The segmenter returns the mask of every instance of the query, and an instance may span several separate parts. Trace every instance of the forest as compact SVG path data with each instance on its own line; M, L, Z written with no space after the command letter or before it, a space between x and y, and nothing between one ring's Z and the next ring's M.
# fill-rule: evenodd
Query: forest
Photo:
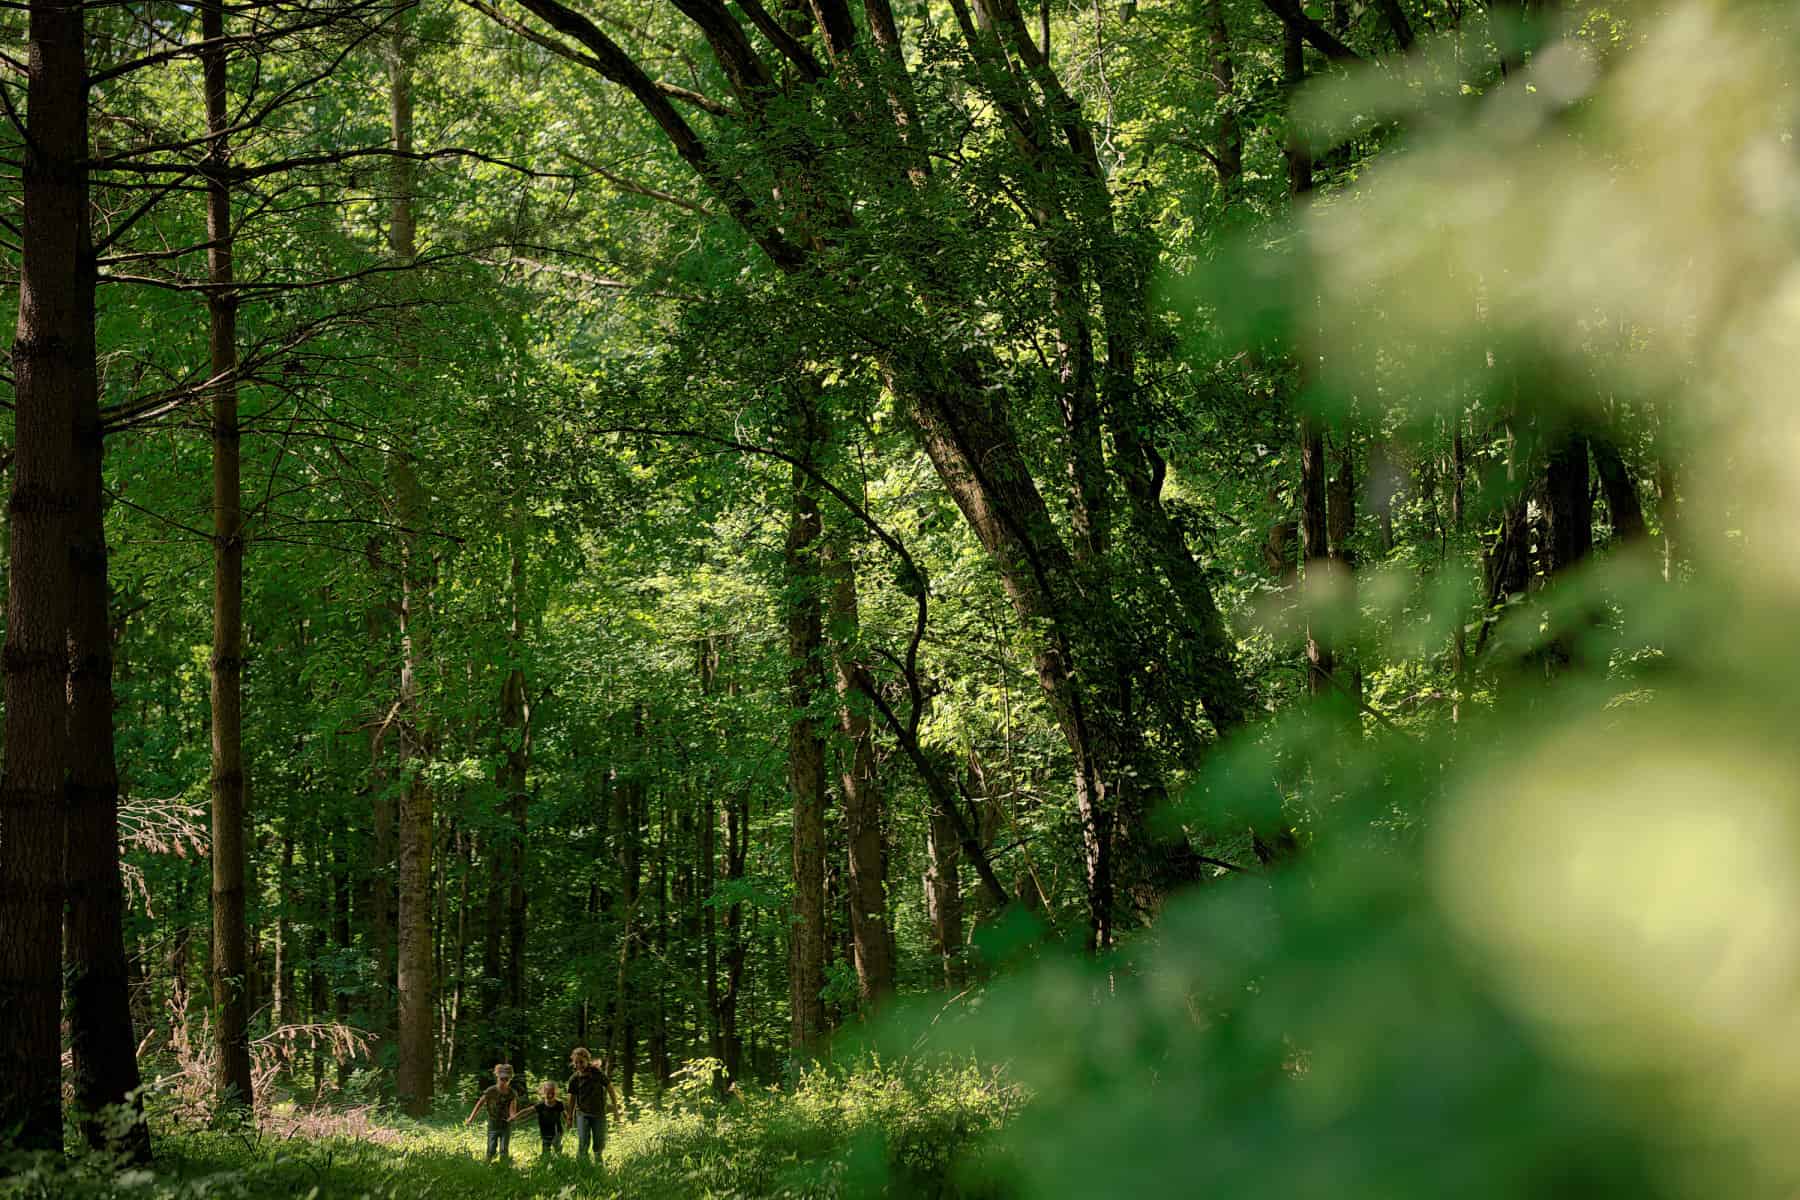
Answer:
M0 784L0 1198L857 1197L1591 1198L1792 1200L1800 1186L1800 654L1800 409L1781 381L1800 359L1800 21L1776 0L173 0L7 0L0 4L0 305L17 330L0 382L5 608Z

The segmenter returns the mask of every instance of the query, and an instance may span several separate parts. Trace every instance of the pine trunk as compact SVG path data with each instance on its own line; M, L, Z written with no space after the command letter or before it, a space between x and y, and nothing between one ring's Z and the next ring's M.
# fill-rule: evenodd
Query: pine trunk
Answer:
M225 52L221 44L203 53L209 137L209 164L219 170L207 183L208 258L211 371L216 383L212 391L214 567L213 638L211 661L213 902L212 999L218 1047L214 1087L221 1106L253 1102L248 1035L249 1009L246 931L246 883L247 865L245 787L242 750L242 585L244 548L242 528L238 413L236 323L230 186L221 171L229 163ZM225 32L222 0L209 0L203 9L203 36L209 44L221 42Z
M118 803L120 790L115 744L114 643L104 518L104 447L98 394L91 374L74 394L73 443L78 492L70 549L72 593L68 629L67 731L69 740L65 869L68 903L66 918L67 1001L75 1100L87 1144L142 1164L151 1158L150 1133L143 1112L123 930L125 904L119 857ZM83 265L78 301L87 307L78 354L87 362L95 361L92 262Z
M430 658L424 610L429 578L417 530L425 523L422 493L405 449L393 455L396 509L401 527L401 674L397 713L399 745L397 948L395 970L398 1055L396 1093L404 1112L418 1117L430 1113L434 1089L433 1018L435 1004L431 887L436 831L433 794L425 772L432 752L427 717L419 698L421 664ZM391 137L389 248L394 263L405 267L415 260L413 128L411 5L397 1L387 48Z
M71 592L69 546L82 483L74 455L73 418L82 397L97 388L92 329L92 272L87 176L87 97L82 9L56 0L33 0L29 7L28 130L22 153L22 249L17 336L13 352L15 411L4 679L4 767L0 782L0 1018L8 1035L0 1041L0 1138L6 1148L61 1150L62 1126L59 1080L66 759L67 622Z

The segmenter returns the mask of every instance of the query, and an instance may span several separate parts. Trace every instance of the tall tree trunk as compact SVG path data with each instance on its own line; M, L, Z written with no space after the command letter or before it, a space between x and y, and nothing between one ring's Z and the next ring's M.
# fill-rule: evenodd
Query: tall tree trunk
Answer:
M1351 543L1355 531L1357 486L1355 468L1355 443L1348 421L1339 424L1334 451L1336 467L1327 487L1327 531L1331 563L1341 595L1334 598L1334 605L1353 612L1355 601L1355 553ZM1334 704L1342 710L1345 720L1354 728L1359 728L1362 691L1361 672L1352 652L1334 649L1335 669Z
M75 1099L88 1145L146 1164L151 1158L150 1134L143 1112L123 929L125 903L119 861L118 805L120 789L115 746L113 674L115 629L109 615L110 593L104 519L104 445L96 375L87 372L72 397L73 456L79 491L69 549L72 592L68 617L69 674L66 687L68 754L65 874L68 902L66 918L67 998ZM85 336L76 351L83 362L96 362L94 327L94 265L90 257L83 261L78 296L87 309L80 326Z
M798 466L793 473L789 526L786 540L783 605L786 611L789 721L787 772L792 811L792 854L793 914L789 943L790 1046L797 1059L812 1054L826 1026L823 1000L825 932L824 859L825 758L823 737L814 714L825 691L819 569L820 513L810 477ZM809 396L795 422L802 461L809 462L816 442L814 409Z
M1240 120L1235 110L1237 88L1224 0L1200 0L1201 9L1199 26L1205 30L1208 47L1206 69L1211 78L1220 113L1212 152L1212 161L1219 178L1220 189L1227 201L1233 198L1241 185L1243 170L1243 138Z
M1679 550L1681 543L1678 526L1679 512L1678 482L1676 468L1668 459L1665 455L1658 460L1656 471L1656 510L1663 541L1663 576L1665 581L1674 581L1679 569Z
M459 827L456 834L459 867L458 892L452 993L449 1002L449 1030L450 1044L446 1052L447 1074L453 1078L459 1073L467 1056L465 1039L463 1033L467 1001L467 965L469 941L469 881L473 871L473 840L466 829Z
M525 985L526 917L525 857L527 850L528 779L532 738L531 715L524 664L522 593L524 578L522 523L516 519L510 563L511 618L508 637L509 667L502 689L500 723L504 745L500 787L509 827L506 844L507 930L505 997L509 1017L506 1053L519 1072L524 1073L527 1020Z
M486 875L483 908L483 948L480 992L482 1016L480 1030L488 1058L499 1062L507 1053L502 1010L505 997L505 870L508 859L505 832L496 830L484 836L482 846Z
M734 899L727 908L725 918L725 982L719 1005L719 1023L726 1077L733 1083L741 1079L744 1065L743 1043L738 1022L739 1004L745 979L748 946L745 909L742 900ZM726 800L726 881L734 896L746 874L749 830L749 809L748 790L740 786Z
M612 820L620 884L620 926L617 981L612 1006L611 1040L615 1079L627 1100L632 1096L636 1071L637 1042L635 985L641 922L641 831L646 803L648 761L645 711L640 704L633 714L632 734L637 753L627 775L619 780L614 788Z
M29 8L28 124L22 152L22 254L17 333L14 347L15 439L10 502L4 687L5 734L0 791L0 1027L0 1137L10 1149L62 1149L60 1074L61 955L65 838L67 622L71 588L69 553L71 522L83 486L73 452L73 417L82 396L97 387L92 328L93 253L90 240L87 174L87 96L82 8L56 0L31 0Z
M297 1022L300 1013L295 994L295 969L292 942L290 903L296 883L294 873L295 845L290 822L283 821L278 878L278 904L274 951L275 959L272 1023L277 1026Z
M961 985L964 975L962 952L962 902L959 873L962 846L959 832L946 814L935 806L930 813L927 835L927 869L924 882L926 912L929 928L929 943L942 964L944 985L953 988Z
M332 940L340 964L349 960L352 951L350 859L346 845L348 831L340 827L331 833L332 875L332 903L331 918ZM350 1014L347 981L339 975L332 980L335 995L334 1016L339 1025L347 1024ZM349 1083L351 1063L347 1057L340 1057L336 1064L336 1087L341 1091Z
M708 1055L722 1064L725 1059L724 1033L721 1021L722 1002L717 913L714 903L717 875L717 826L718 820L717 789L709 785L703 786L698 851L700 870L697 900L701 913ZM702 695L709 704L716 691L720 659L717 639L709 636L699 643L698 656ZM722 1090L726 1077L724 1069L716 1070L713 1081L715 1089Z
M420 664L429 659L429 641L423 609L430 578L417 530L424 524L423 494L404 448L392 456L396 510L401 528L401 676L399 692L398 902L397 1007L398 1060L396 1089L403 1111L418 1117L431 1111L434 1084L432 1024L435 990L432 957L431 879L435 836L434 797L425 772L432 752L427 715L418 699ZM411 4L397 0L387 47L391 137L389 248L394 263L407 267L415 260L413 125Z
M1302 416L1300 426L1301 458L1301 515L1300 524L1303 576L1314 604L1320 603L1336 570L1330 552L1325 447L1324 437L1316 417ZM1333 690L1336 667L1332 647L1313 622L1309 621L1307 634L1308 690L1314 697L1328 698Z
M841 784L848 849L850 931L860 999L872 1011L893 992L895 985L895 947L886 898L886 850L883 831L885 806L883 792L876 776L874 742L864 699L856 687L859 617L854 564L841 546L828 542L825 568L831 582L830 625L841 731L846 739Z
M326 837L321 824L308 840L308 872L311 907L304 942L307 954L308 1020L313 1023L323 1023L331 1017L325 973L320 966L327 954L327 937L332 915L331 867L326 846ZM312 1046L313 1096L315 1104L324 1092L324 1039L314 1039Z
M1596 433L1589 438L1593 459L1603 487L1614 544L1625 544L1645 537L1646 527L1637 485L1621 456L1617 445L1610 437Z
M242 585L244 548L240 482L240 436L238 424L236 322L230 188L223 171L229 160L223 1L209 0L202 9L203 38L212 46L203 54L211 175L207 187L207 212L211 370L217 382L212 391L214 569L214 624L211 663L213 912L212 987L218 1052L214 1085L220 1105L253 1101L248 1035L248 995L245 894L247 866L245 788L242 748Z
M1462 415L1459 411L1453 418L1451 457L1452 488L1451 494L1452 525L1459 554L1465 527L1467 459ZM1454 625L1452 643L1452 668L1456 681L1456 699L1453 704L1452 713L1453 720L1459 720L1465 689L1467 662L1466 633L1465 622L1459 613Z
M1314 605L1323 602L1335 572L1329 538L1328 472L1323 429L1317 416L1303 414L1300 423L1301 512L1299 522L1304 583ZM1308 692L1316 698L1329 699L1336 683L1336 665L1332 646L1310 620L1307 632ZM1291 129L1285 150L1291 199L1297 209L1306 203L1314 187L1313 158L1298 129ZM1283 24L1283 87L1292 96L1305 82L1305 49L1300 30L1292 23ZM1307 335L1302 333L1299 370L1300 386L1305 389L1312 377Z
M1592 549L1592 505L1587 436L1571 430L1558 441L1550 452L1545 475L1546 506L1545 511L1548 528L1548 567L1553 574L1565 571L1586 557Z
M1560 436L1549 452L1544 481L1544 543L1547 547L1545 580L1566 572L1588 556L1592 547L1592 494L1590 482L1588 438L1579 431L1569 430ZM1559 615L1552 637L1543 654L1545 670L1552 674L1574 662L1577 654L1576 630L1567 615ZM1585 618L1576 618L1575 624L1586 624Z
M667 1004L667 980L669 972L669 884L668 870L669 834L668 792L660 788L658 797L657 836L654 882L656 906L654 933L655 954L653 963L655 1003L650 1038L650 1067L657 1097L666 1088L670 1075L669 1026Z

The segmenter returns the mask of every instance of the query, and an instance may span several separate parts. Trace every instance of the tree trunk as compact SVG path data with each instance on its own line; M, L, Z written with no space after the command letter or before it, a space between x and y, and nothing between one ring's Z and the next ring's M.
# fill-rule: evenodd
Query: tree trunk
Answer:
M447 1074L453 1078L457 1076L467 1055L463 1033L467 1001L467 964L469 940L469 879L473 872L472 839L466 830L459 827L456 834L459 865L458 894L452 995L450 999L449 1018L450 1044L446 1052Z
M1357 487L1355 468L1355 443L1347 422L1340 426L1335 449L1336 467L1327 487L1327 531L1331 563L1341 594L1333 601L1341 610L1355 611L1355 552L1351 544L1355 532ZM1359 730L1362 693L1361 670L1352 651L1335 651L1334 705L1341 709L1345 720L1354 730Z
M17 334L13 353L15 410L4 678L4 767L0 782L0 1020L7 1032L0 1051L0 1146L29 1150L61 1150L60 1033L65 826L67 629L71 591L69 548L82 482L74 456L73 417L83 397L97 388L93 343L93 256L89 230L85 48L81 8L53 0L32 0L29 7L28 130L22 153L22 251Z
M787 772L792 811L792 849L793 917L789 939L790 1046L797 1059L812 1054L826 1026L823 1001L825 932L824 861L825 754L823 737L814 715L826 690L823 661L819 566L820 514L809 476L797 466L793 473L789 527L786 541L783 604L786 609L789 719ZM814 412L807 404L797 420L802 459L809 462L816 439L813 432Z
M1613 542L1618 545L1633 542L1646 536L1646 527L1637 485L1612 439L1600 434L1593 434L1589 439L1594 461L1604 490Z
M1329 522L1324 437L1316 418L1303 415L1300 426L1301 458L1301 510L1300 529L1304 579L1314 604L1320 603L1335 572L1329 545ZM1316 698L1328 698L1333 690L1335 663L1332 648L1310 620L1307 633L1308 692Z
M284 822L281 840L281 854L278 877L278 904L274 951L275 959L272 1023L277 1026L297 1022L299 1013L295 995L295 973L290 920L291 898L295 887L294 866L295 845L289 822Z
M618 956L618 977L613 999L611 1034L615 1081L627 1100L633 1095L637 1051L635 990L640 923L641 853L640 835L646 804L648 762L645 713L640 704L634 712L632 734L638 753L628 776L619 780L614 790L612 820L620 882L621 923Z
M738 1025L739 1002L745 978L747 955L746 921L743 902L735 898L727 908L725 919L725 985L719 1004L719 1027L726 1078L734 1083L743 1076L743 1044ZM726 879L734 894L745 876L747 863L749 812L748 789L740 786L726 801Z
M208 257L211 370L217 382L212 391L214 571L214 624L211 662L213 910L212 988L218 1053L214 1086L221 1106L253 1102L248 1036L248 994L245 895L247 866L245 790L242 749L242 585L244 549L240 485L240 452L236 380L237 359L230 188L222 170L229 162L226 54L221 43L203 53L210 165L220 170L207 184ZM203 9L203 37L210 43L223 42L223 0L208 0Z
M486 886L483 904L483 948L480 986L481 1014L479 1033L485 1047L484 1055L489 1060L502 1062L506 1053L506 1041L500 1014L505 995L505 869L507 858L504 833L497 830L483 837L482 848L486 873Z
M929 944L941 962L945 987L960 987L964 976L962 953L962 899L960 890L959 867L962 850L959 834L947 815L935 807L928 818L927 869L924 881L926 914L929 926Z
M403 1110L414 1117L428 1114L432 1106L434 1061L432 1030L435 991L431 899L435 835L434 798L425 773L432 752L428 718L418 700L420 664L429 659L429 637L420 610L430 583L417 531L424 523L423 496L404 448L393 455L396 509L401 527L401 675L398 707L400 792L398 799L398 950L396 967L398 1060L395 1089ZM393 23L387 45L391 136L389 250L395 264L410 265L416 257L414 203L413 123L411 5L396 0Z
M308 850L311 910L304 939L307 953L308 1018L311 1023L323 1023L331 1017L326 977L321 965L327 954L327 936L332 916L331 868L323 829L319 828L316 836L309 837ZM315 1039L312 1046L313 1096L315 1103L322 1097L324 1085L324 1045L322 1039Z
M1680 539L1678 526L1679 506L1676 467L1665 457L1659 459L1656 470L1657 516L1663 539L1663 576L1665 581L1673 581L1678 575Z
M1220 113L1213 148L1213 164L1218 174L1221 192L1229 202L1240 188L1243 172L1243 138L1240 121L1234 107L1236 100L1235 71L1226 21L1224 0L1201 0L1201 20L1196 23L1205 29L1208 45L1207 70L1211 77Z
M651 1073L657 1097L666 1088L670 1075L669 1026L667 1004L667 983L669 968L668 796L666 789L660 789L658 799L657 836L654 878L656 917L654 937L654 986L655 1000L649 1047Z
M525 1070L525 1035L528 1027L525 988L526 920L525 856L527 849L528 781L532 736L531 715L523 657L522 587L524 570L520 523L516 521L510 563L511 617L508 639L510 666L502 688L500 722L503 745L500 786L505 812L510 825L506 841L507 939L505 998L508 1015L506 1055L522 1075Z
M109 616L110 594L104 516L103 435L95 375L87 374L73 396L72 424L74 461L79 490L69 549L72 590L68 628L67 732L69 740L65 866L68 907L66 916L67 998L75 1099L87 1143L141 1164L151 1160L150 1135L143 1113L123 930L125 904L119 861L118 805L120 788L115 747L113 661L115 630ZM80 325L85 336L77 351L84 362L95 362L92 260L83 263L79 299L88 309Z
M848 851L850 933L861 1001L872 1012L893 992L895 984L895 953L886 900L886 849L884 839L884 794L876 777L874 743L864 699L855 685L859 617L854 564L839 545L827 543L825 569L831 582L830 623L841 729L846 740L841 783Z
M1545 581L1565 573L1588 556L1592 547L1592 494L1590 484L1588 438L1580 432L1568 431L1559 438L1549 453L1544 480L1544 535L1542 540L1547 549ZM1546 672L1552 674L1574 662L1577 654L1576 630L1567 616L1559 615L1552 637L1542 656ZM1587 623L1585 618L1575 618L1575 625Z
M1451 470L1452 478L1451 499L1452 525L1459 554L1465 527L1467 458L1462 415L1459 411L1454 417L1451 451ZM1467 656L1465 622L1460 612L1454 624L1452 643L1452 669L1456 684L1456 696L1452 710L1452 721L1460 720L1460 711L1465 691Z
M348 960L352 952L350 863L346 843L348 831L341 828L331 834L331 846L333 874L332 915L332 941L340 963ZM334 1008L335 1018L340 1025L348 1023L350 1009L347 982L340 975L332 981L336 997ZM350 1063L347 1058L339 1058L336 1065L336 1086L340 1091L349 1083Z
M724 1033L721 1020L722 1005L717 914L713 900L716 892L718 807L716 789L709 784L702 789L702 811L700 820L698 854L700 870L697 900L701 915L706 1013L707 1054L722 1064L725 1059ZM716 638L708 637L699 642L698 654L702 696L709 702L716 691L720 657ZM715 1090L722 1090L727 1075L722 1069L715 1071L713 1082Z
M1592 548L1592 501L1588 457L1588 440L1582 433L1570 432L1561 438L1550 453L1545 476L1546 502L1545 511L1548 528L1548 565L1551 573L1561 573L1584 559Z

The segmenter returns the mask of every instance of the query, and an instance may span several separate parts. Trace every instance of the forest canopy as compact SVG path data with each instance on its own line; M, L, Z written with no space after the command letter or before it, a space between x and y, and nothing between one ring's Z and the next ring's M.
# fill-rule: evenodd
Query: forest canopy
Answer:
M1800 599L1800 414L1783 384L1800 344L1800 163L1793 144L1800 27L1782 3L1403 0L781 0L21 0L0 10L0 271L17 333L0 392L0 462L8 487L0 829L0 1196L1085 1196L1214 1190L1243 1197L1793 1197L1800 1184L1793 1022L1800 994L1800 766L1792 618Z

